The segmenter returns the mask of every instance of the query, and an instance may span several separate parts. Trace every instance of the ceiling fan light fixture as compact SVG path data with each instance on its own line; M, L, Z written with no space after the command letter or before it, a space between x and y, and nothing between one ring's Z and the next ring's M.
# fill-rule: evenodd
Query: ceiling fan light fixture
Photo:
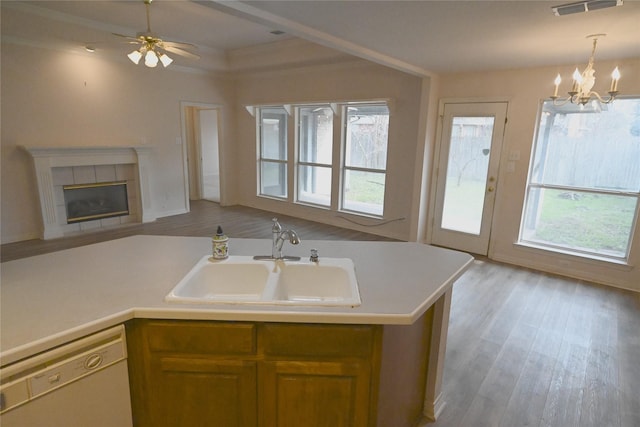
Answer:
M153 68L157 66L158 62L162 63L163 67L168 67L174 60L164 52L165 50L192 59L199 59L199 56L189 51L188 49L198 49L195 45L188 43L169 41L164 41L152 32L150 20L150 5L152 0L142 0L145 5L147 21L147 31L136 33L136 36L128 36L116 33L112 33L113 35L127 39L129 43L139 44L139 48L128 54L127 55L134 64L138 65L144 56L144 64L148 67Z
M130 60L135 64L137 65L142 57L142 53L136 50L133 51L127 55Z
M152 50L147 51L147 52L145 56L145 65L148 67L152 68L157 66L158 62L158 57L154 51Z
M170 65L173 61L167 54L163 53L164 54L160 55L159 59L163 66L166 67Z

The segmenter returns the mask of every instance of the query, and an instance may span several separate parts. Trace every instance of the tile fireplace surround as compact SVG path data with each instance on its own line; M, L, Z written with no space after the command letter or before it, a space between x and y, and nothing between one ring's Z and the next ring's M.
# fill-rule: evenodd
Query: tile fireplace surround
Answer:
M33 158L37 182L43 225L42 238L46 240L61 237L75 230L67 225L65 210L61 192L60 177L79 175L83 172L94 170L93 174L84 174L91 176L78 179L89 182L104 182L115 178L100 178L98 171L107 171L106 176L121 174L128 175L127 184L135 187L130 190L133 195L130 199L135 205L130 207L133 214L125 221L150 222L157 219L152 207L149 191L150 152L152 147L134 146L120 146L116 147L23 147ZM99 228L108 223L97 220L79 227L83 230ZM81 182L70 182L78 184Z

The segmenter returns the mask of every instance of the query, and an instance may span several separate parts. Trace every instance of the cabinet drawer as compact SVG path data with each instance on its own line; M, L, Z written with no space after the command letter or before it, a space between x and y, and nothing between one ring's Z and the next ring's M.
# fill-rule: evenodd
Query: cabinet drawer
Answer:
M372 352L376 327L355 325L340 325L278 324L265 324L263 329L265 355L276 356L331 357L369 357Z
M221 354L244 355L256 353L256 326L252 323L239 323L199 321L148 321L145 333L149 348L153 352L164 352L202 354Z

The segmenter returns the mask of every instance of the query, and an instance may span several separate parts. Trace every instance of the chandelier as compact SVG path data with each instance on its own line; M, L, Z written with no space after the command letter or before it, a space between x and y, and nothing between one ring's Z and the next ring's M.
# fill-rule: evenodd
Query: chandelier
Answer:
M583 106L593 99L597 99L599 102L607 104L612 102L618 94L617 88L620 77L620 73L617 66L611 74L611 84L608 92L609 96L604 98L592 89L595 83L594 56L597 44L598 38L606 36L606 34L593 34L586 37L593 39L593 45L590 57L587 66L581 74L577 67L572 75L573 79L572 89L568 92L568 97L561 99L558 95L559 86L562 80L559 73L554 81L555 87L553 96L550 97L553 101L555 105L563 105L569 102Z

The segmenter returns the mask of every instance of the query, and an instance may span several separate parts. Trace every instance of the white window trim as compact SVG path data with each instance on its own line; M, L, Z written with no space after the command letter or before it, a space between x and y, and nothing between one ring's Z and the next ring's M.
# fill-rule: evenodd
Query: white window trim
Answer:
M629 259L631 255L633 240L633 233L640 219L640 192L615 190L564 185L548 184L536 182L532 182L532 176L533 172L530 167L527 180L522 214L520 221L520 226L517 240L514 245L541 251L576 257L591 261L602 262L615 265L626 266L630 266ZM631 234L628 240L625 255L621 256L609 255L592 251L582 250L578 248L571 248L547 242L544 243L528 239L524 237L525 232L524 227L526 211L530 193L532 189L543 189L573 191L594 194L601 194L617 196L631 197L636 199L636 209L631 227ZM540 104L536 125L536 130L531 155L531 164L533 164L535 157L535 152L538 141L538 134L540 131L540 116L544 102L550 100L542 100Z

